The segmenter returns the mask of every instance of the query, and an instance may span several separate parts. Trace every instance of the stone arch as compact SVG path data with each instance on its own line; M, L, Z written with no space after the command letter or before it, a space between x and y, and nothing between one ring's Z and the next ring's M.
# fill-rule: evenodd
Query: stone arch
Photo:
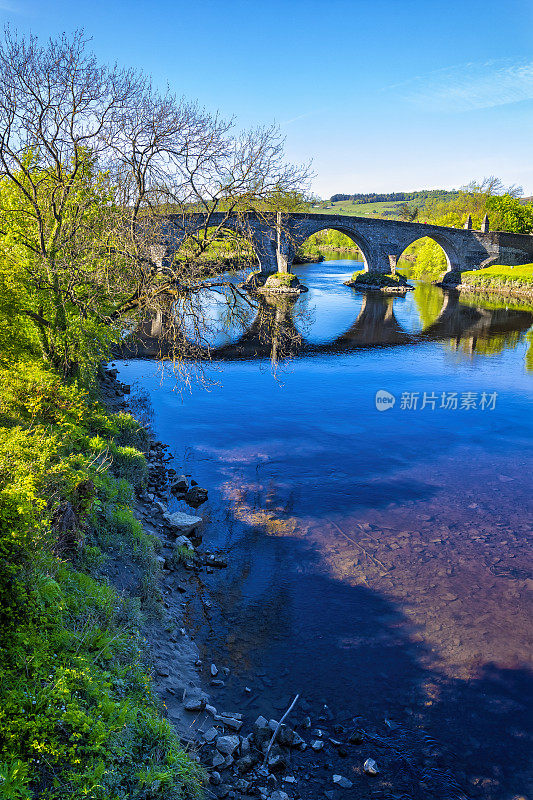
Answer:
M341 233L348 237L357 247L362 255L365 272L372 268L374 257L374 252L372 247L365 237L349 226L345 226L333 223L331 225L326 222L319 225L309 226L305 231L300 233L295 242L296 248L293 244L294 251L292 256L293 258L297 247L299 247L309 238L315 234L325 230L333 230Z
M445 275L461 270L461 261L454 245L450 242L448 238L430 229L430 230L421 234L418 232L414 235L403 241L400 246L401 248L394 258L395 262L394 267L407 249L416 242L425 239L431 240L439 246L443 253L446 261Z

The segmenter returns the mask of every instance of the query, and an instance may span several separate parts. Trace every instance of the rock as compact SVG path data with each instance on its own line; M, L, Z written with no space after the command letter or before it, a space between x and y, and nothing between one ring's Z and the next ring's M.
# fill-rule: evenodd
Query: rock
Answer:
M185 493L189 490L189 483L185 475L179 475L172 485L171 489L172 494Z
M364 740L364 735L362 731L358 730L354 730L348 737L348 741L353 744L361 744Z
M333 782L338 788L348 789L352 788L353 784L350 780L338 774L333 774Z
M209 704L206 704L205 709L206 713L212 714L211 715L215 718L217 715L217 709L213 706Z
M232 730L239 731L243 725L243 721L239 719L233 717L229 717L218 715L217 717L217 721L221 721L226 726L232 729Z
M281 790L275 790L270 796L269 800L289 800L289 797L287 793Z
M219 731L214 727L210 727L208 730L203 733L203 737L205 741L209 743L214 741L217 737L219 735Z
M226 784L222 784L218 787L217 792L217 797L220 798L224 798L228 796L231 790L230 786Z
M272 734L268 722L265 717L259 716L256 720L253 726L253 733L256 744L259 748L271 739Z
M295 733L291 727L285 724L282 724L278 732L277 736L277 740L281 746L292 747L294 743Z
M202 523L202 518L186 514L182 512L175 512L172 514L167 513L163 513L163 517L168 526L174 531L186 535L190 533Z
M224 756L218 752L216 753L215 753L212 760L212 764L215 768L224 766L225 764L225 756Z
M305 742L301 736L296 732L293 732L293 739L292 746L293 748L297 748L302 750L306 748L307 746Z
M282 779L282 781L288 784L296 784L297 780L294 776L284 776Z
M219 772L215 770L214 769L211 773L209 780L212 785L217 786L221 784L222 780L221 776Z
M217 676L219 671L215 664L213 662L210 667L210 672L212 677L216 677Z
M311 748L316 751L318 751L322 750L324 746L324 742L318 739L311 742Z
M375 760L371 758L367 758L363 765L363 769L366 774L371 775L377 775L379 772L378 766Z
M155 499L154 504L163 514L168 512L168 506L165 504Z
M242 779L238 779L235 783L235 788L239 791L243 793L247 793L250 788L251 788L252 784L251 782L241 778Z
M192 712L201 711L206 707L206 702L205 698L199 697L195 697L185 701L184 706L185 710Z
M214 679L210 681L210 685L214 687L218 687L220 688L224 686L225 684L226 683L222 680L218 679Z
M252 770L257 762L257 760L252 754L248 753L238 760L236 762L236 767L240 774L244 774Z
M195 508L206 502L208 498L208 494L207 490L202 488L198 486L192 486L186 493L184 498L186 503L191 506Z
M194 547L190 539L184 535L180 535L175 539L174 543L174 547L185 547L191 550L194 550Z
M268 757L268 767L271 772L278 772L283 770L287 767L287 762L285 757L282 753L271 750Z
M225 736L219 736L216 741L216 747L219 752L228 755L232 755L238 749L240 742L239 736L233 735L227 735Z
M301 724L303 728L308 729L311 727L311 720L309 716L306 716L303 720Z

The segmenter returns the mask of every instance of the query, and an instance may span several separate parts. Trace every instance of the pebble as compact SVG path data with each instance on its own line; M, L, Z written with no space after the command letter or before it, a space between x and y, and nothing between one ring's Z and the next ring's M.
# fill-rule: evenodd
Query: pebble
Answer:
M311 748L316 751L320 751L324 746L324 742L320 740L316 739L318 740L314 740L311 744Z
M334 773L333 778L333 783L337 786L344 789L348 789L352 788L353 784L351 781L343 776Z
M210 667L210 672L212 677L216 677L217 676L219 671L215 664L213 662Z
M363 765L363 769L366 774L373 775L377 775L379 772L378 766L375 760L371 758L367 758Z

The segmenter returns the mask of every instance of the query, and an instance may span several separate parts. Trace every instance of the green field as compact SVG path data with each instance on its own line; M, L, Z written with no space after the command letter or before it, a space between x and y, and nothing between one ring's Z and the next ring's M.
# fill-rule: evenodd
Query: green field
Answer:
M349 200L330 203L328 208L321 208L320 204L312 206L310 210L314 213L334 214L338 214L354 216L397 217L399 214L399 209L404 201L366 203L362 204L354 204Z

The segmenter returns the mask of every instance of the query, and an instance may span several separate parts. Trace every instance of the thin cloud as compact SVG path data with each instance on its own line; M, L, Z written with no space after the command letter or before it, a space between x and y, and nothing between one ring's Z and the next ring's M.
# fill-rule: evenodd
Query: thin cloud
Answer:
M280 126L286 126L291 124L302 119L319 114L323 113L323 109L317 109L319 110L314 110L301 114L289 119L279 122Z
M533 99L533 62L513 63L498 61L490 61L483 63L472 63L435 72L389 88L396 91L404 100L430 111L445 112L462 112L490 108Z

